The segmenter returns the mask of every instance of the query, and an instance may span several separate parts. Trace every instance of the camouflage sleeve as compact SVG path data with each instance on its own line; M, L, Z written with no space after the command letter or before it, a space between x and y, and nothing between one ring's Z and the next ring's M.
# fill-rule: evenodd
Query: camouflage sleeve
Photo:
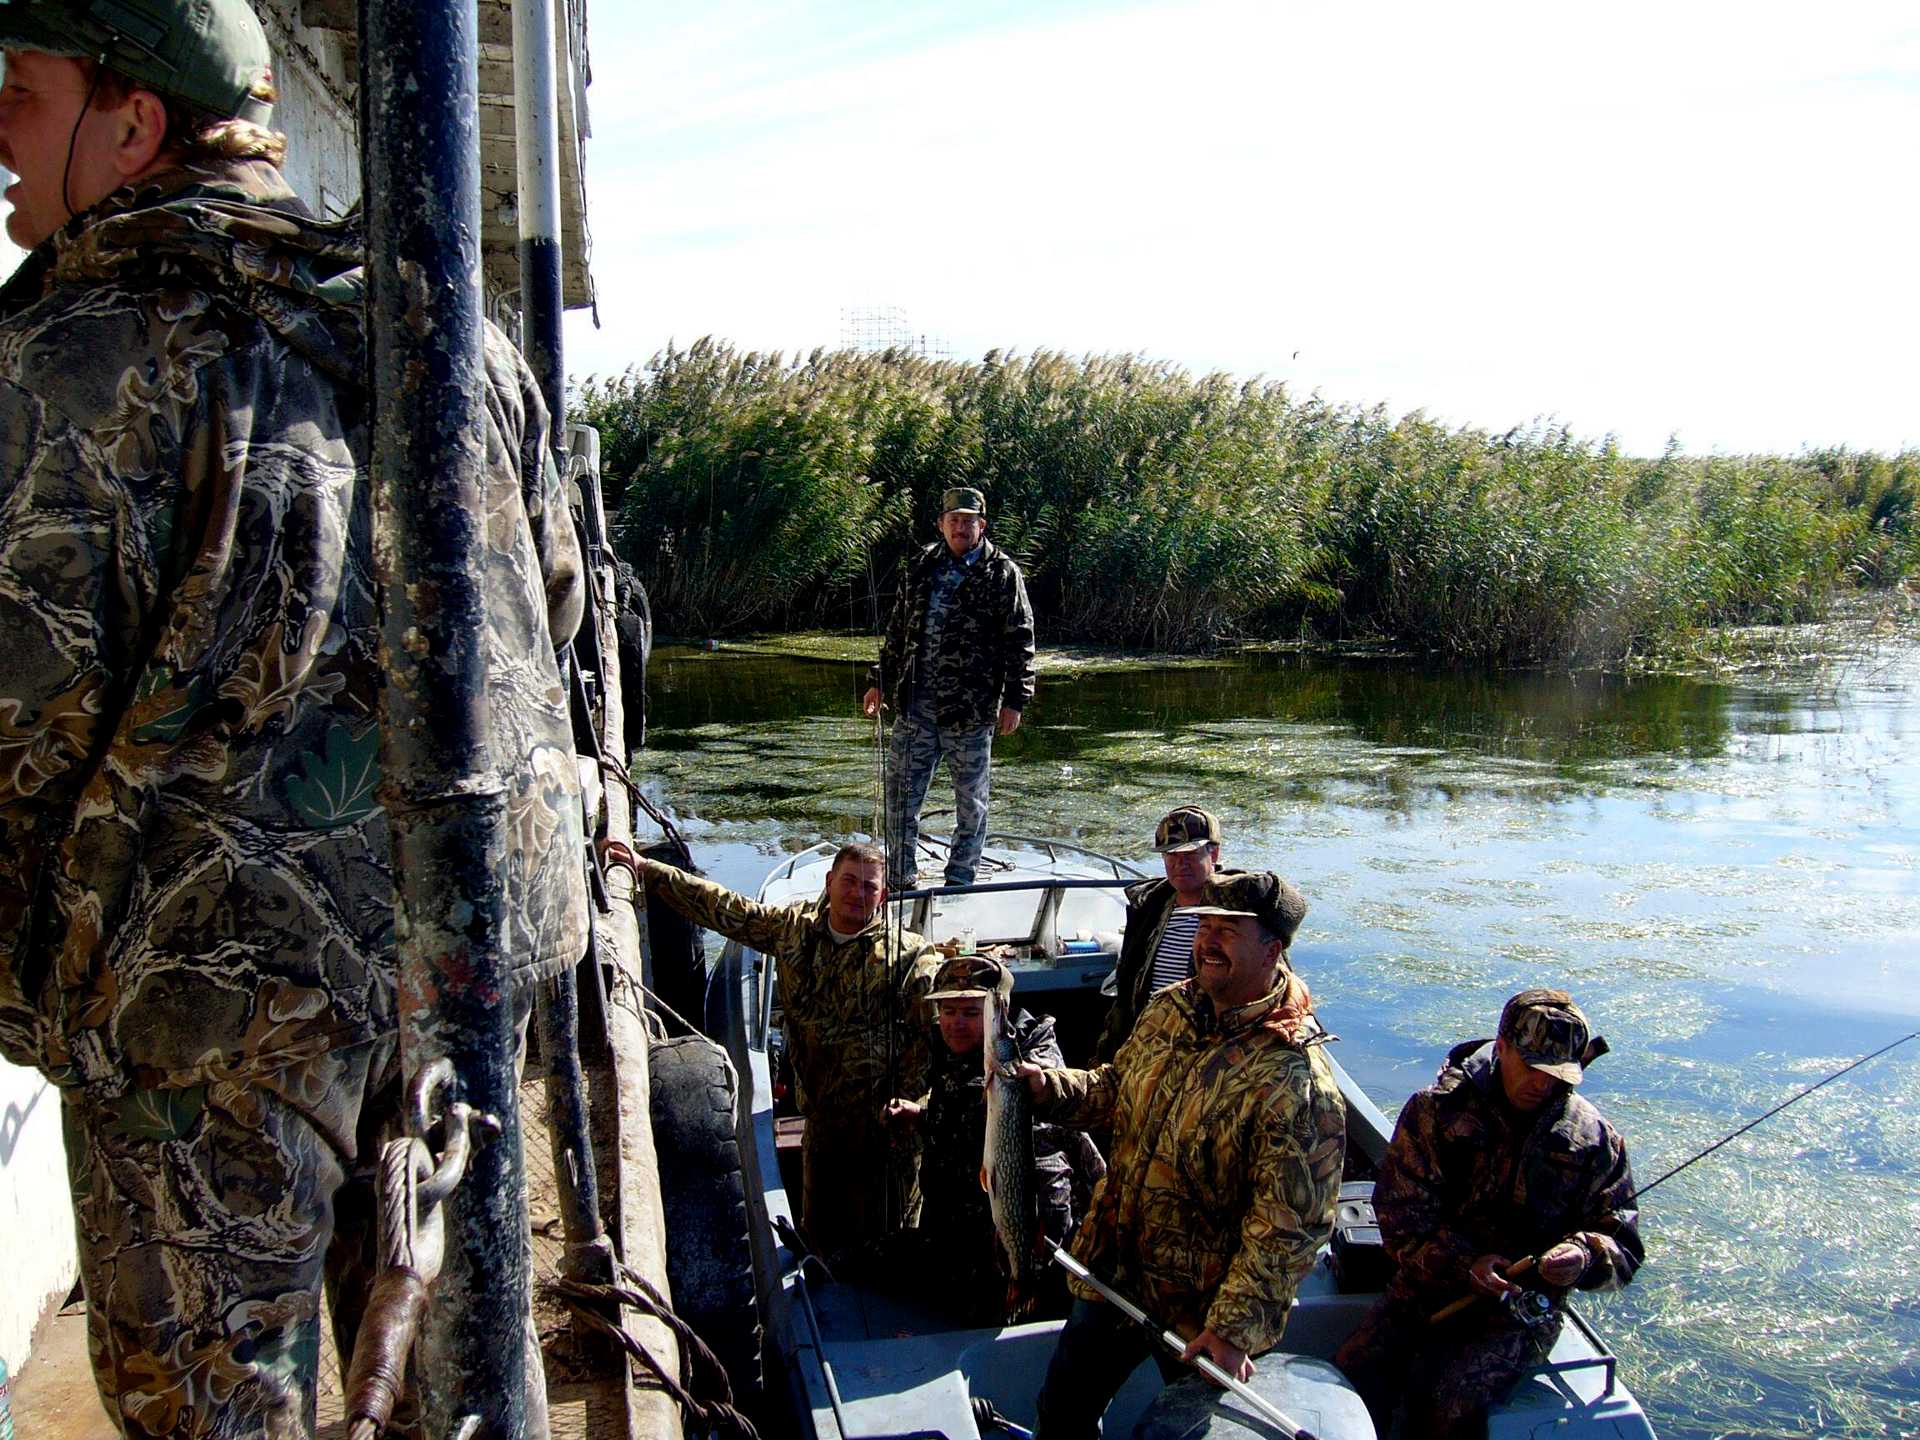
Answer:
M539 558L547 604L549 637L555 646L564 645L575 637L585 613L586 585L581 546L551 441L549 412L537 382L521 354L495 327L487 326L484 353L489 374L488 401L490 418L499 429L504 447L515 456L521 480L521 498Z
M768 954L793 950L804 938L808 922L804 912L791 906L766 906L717 884L679 869L641 857L636 862L648 891L695 924Z
M1609 1126L1605 1131L1605 1148L1592 1190L1586 1228L1576 1235L1587 1247L1593 1257L1576 1284L1580 1289L1601 1292L1619 1289L1631 1281L1646 1256L1638 1227L1638 1210L1632 1203L1635 1186L1623 1139Z
M1009 710L1024 711L1033 698L1036 686L1035 646L1035 629L1033 612L1021 571L1015 566L1009 615L1004 637L1004 655L1001 705Z
M1455 1292L1466 1285L1468 1272L1478 1253L1472 1239L1446 1224L1448 1209L1441 1191L1442 1175L1434 1140L1438 1125L1431 1096L1424 1092L1414 1094L1404 1106L1377 1176L1373 1200L1384 1244L1404 1280L1420 1290Z
M1241 1227L1241 1245L1207 1311L1206 1327L1252 1355L1270 1349L1282 1336L1294 1297L1331 1233L1344 1157L1345 1113L1331 1075L1316 1084L1313 1062L1302 1054L1278 1079L1251 1140L1248 1160L1251 1200Z
M1044 1071L1045 1089L1035 1109L1048 1121L1082 1130L1103 1128L1112 1124L1119 1091L1118 1073L1114 1064L1106 1063L1089 1070L1070 1068L1049 1068Z

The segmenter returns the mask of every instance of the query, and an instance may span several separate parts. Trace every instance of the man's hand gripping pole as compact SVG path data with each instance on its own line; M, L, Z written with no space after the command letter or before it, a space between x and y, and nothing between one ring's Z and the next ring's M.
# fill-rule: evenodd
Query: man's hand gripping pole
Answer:
M1094 1275L1061 1247L1050 1243L1051 1257L1077 1279L1087 1284L1129 1318L1143 1327L1177 1356L1185 1358L1186 1344L1175 1331L1160 1326L1139 1307ZM1242 1382L1227 1373L1203 1353L1197 1353L1189 1361L1207 1378L1236 1396L1292 1440L1318 1440L1312 1432L1301 1426Z

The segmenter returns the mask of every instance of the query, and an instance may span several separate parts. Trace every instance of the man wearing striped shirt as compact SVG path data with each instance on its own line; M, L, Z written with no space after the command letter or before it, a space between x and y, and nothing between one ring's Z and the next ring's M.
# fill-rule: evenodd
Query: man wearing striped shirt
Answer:
M1198 806L1183 805L1169 812L1156 827L1154 849L1162 857L1166 878L1143 881L1128 888L1125 928L1116 970L1102 989L1115 999L1096 1049L1096 1064L1111 1061L1132 1030L1147 1002L1160 991L1192 976L1197 917L1182 908L1214 904L1212 884L1245 873L1220 867L1221 833L1217 818ZM1296 928L1306 902L1284 881L1281 886Z

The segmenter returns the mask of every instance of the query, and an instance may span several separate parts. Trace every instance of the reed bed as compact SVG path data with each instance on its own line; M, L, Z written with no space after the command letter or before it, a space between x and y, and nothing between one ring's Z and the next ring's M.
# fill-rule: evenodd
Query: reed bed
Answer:
M980 362L937 361L904 353L817 352L793 359L704 340L576 390L572 417L600 427L606 491L620 549L646 582L663 632L708 635L759 629L872 626L890 602L901 561L930 538L940 491L964 483L987 491L994 539L1024 564L1040 624L1048 638L1192 651L1242 639L1379 640L1465 661L1610 668L1671 649L1714 627L1814 620L1844 591L1898 585L1913 572L1920 450L1884 455L1836 449L1781 456L1636 458L1548 423L1497 434L1295 396L1279 383L1191 373L1140 357L990 354Z

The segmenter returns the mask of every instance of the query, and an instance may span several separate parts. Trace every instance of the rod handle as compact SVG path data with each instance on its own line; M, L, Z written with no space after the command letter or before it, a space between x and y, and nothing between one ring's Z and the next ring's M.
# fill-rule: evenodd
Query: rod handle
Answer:
M1456 1299L1431 1315L1429 1324L1438 1324L1465 1310L1484 1297L1477 1291ZM1535 1264L1535 1257L1527 1256L1511 1265L1503 1277L1510 1281L1516 1281L1531 1271Z

